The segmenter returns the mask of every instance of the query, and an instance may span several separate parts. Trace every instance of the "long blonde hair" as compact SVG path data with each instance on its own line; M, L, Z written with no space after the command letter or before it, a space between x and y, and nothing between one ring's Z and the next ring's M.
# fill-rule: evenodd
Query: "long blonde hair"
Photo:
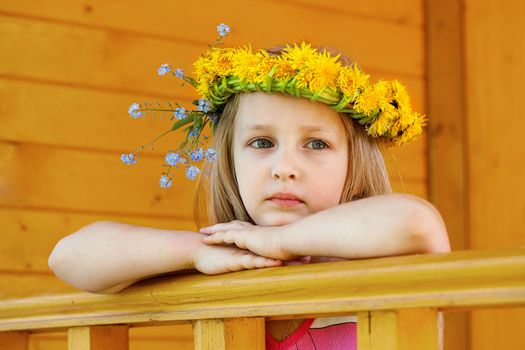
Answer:
M196 195L194 205L194 217L198 227L237 220L254 223L243 204L239 191L234 167L233 142L234 123L242 93L238 93L232 96L226 104L215 131L214 143L217 159L211 162L206 162L196 190ZM341 196L340 203L345 203L354 200L392 192L387 170L381 152L382 145L380 141L368 136L364 130L345 114L339 113L344 126L348 142L349 155L347 175ZM326 49L334 55L340 53L339 61L347 66L354 63L346 54L337 49ZM279 55L285 46L281 45L267 50L270 54ZM321 47L316 50L322 51Z

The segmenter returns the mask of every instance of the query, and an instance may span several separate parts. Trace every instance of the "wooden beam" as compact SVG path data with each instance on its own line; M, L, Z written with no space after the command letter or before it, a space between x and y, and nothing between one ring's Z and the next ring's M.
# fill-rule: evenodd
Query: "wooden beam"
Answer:
M406 309L394 311L379 311L361 312L357 313L358 321L358 349L369 350L438 350L439 338L438 330L437 313L436 309Z
M195 350L242 350L246 349L261 350L265 350L265 326L264 317L257 317L255 318L210 319L204 320L197 320L193 322L195 346Z
M426 0L426 41L427 111L429 120L428 155L429 165L429 200L438 208L444 219L449 235L452 250L461 250L470 248L468 192L467 176L468 172L467 119L465 96L465 76L464 23L463 2L455 0ZM470 312L456 312L445 315L445 348L452 350L469 349L469 332Z
M476 308L511 307L525 304L525 247L493 251L463 251L444 254L424 254L290 266L241 271L218 275L205 275L201 274L170 276L142 281L116 294L94 294L82 292L52 292L36 296L29 294L24 298L20 295L13 299L0 300L0 330L59 329L73 326L115 324L149 325L159 322L172 323L203 319L250 317L265 317L270 320L329 315L342 315L364 310L387 310L411 308L438 308L443 311Z
M68 350L103 350L107 349L118 350L128 350L129 344L128 325L118 325L114 326L88 326L72 327L68 329Z
M19 350L29 350L29 332L19 331L21 332L0 332L0 349Z

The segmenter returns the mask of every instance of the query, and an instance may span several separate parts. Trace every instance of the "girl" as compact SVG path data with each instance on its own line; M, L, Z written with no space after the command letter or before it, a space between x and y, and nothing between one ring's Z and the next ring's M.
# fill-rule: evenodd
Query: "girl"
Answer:
M392 193L380 149L381 144L407 142L419 133L422 119L410 110L403 88L397 82L369 84L366 76L342 54L332 57L330 53L304 45L280 47L252 54L250 49L211 49L195 63L197 79L186 78L204 98L198 101L199 108L177 122L179 127L186 123L190 135L180 149L188 154L187 160L178 152L178 163L194 170L195 151L195 137L210 120L214 131L214 161L207 161L201 181L198 201L207 211L208 222L215 225L201 228L199 233L175 230L161 230L108 221L95 222L60 240L49 258L49 265L58 277L77 288L93 293L116 293L139 280L168 273L198 271L209 275L256 268L406 254L450 252L450 247L446 230L440 215L430 203L414 196ZM311 349L356 349L356 319L351 317L266 322L266 343L268 349Z

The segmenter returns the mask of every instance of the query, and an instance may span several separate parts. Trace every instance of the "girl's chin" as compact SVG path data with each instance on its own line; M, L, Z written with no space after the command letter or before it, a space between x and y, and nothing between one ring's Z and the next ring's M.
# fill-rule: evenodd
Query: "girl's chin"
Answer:
M299 220L303 217L296 214L295 215L291 214L285 215L279 214L281 215L267 215L262 217L255 221L258 226L281 226L293 223Z

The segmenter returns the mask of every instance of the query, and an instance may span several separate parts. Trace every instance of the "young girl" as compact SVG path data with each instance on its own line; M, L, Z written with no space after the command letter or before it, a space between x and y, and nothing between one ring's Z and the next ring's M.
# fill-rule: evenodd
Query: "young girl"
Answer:
M252 54L250 49L211 49L196 62L197 80L186 78L205 99L198 100L199 109L178 120L179 125L190 124L189 135L183 148L210 120L214 131L214 160L208 159L201 178L199 203L204 203L208 222L215 225L201 228L199 233L176 230L162 230L107 221L93 223L59 241L49 259L49 265L58 277L77 288L94 293L115 293L140 280L168 273L197 271L207 274L217 274L240 270L288 265L406 254L450 252L450 247L446 230L440 215L430 203L414 196L392 193L380 149L381 144L407 142L420 132L421 118L409 109L408 99L398 82L369 84L367 78L344 54L331 57L330 52L304 45L280 47ZM266 343L268 349L356 349L356 320L354 316L266 322ZM185 161L181 153L177 153L178 164L190 169L195 152L203 152L186 148L189 157Z

